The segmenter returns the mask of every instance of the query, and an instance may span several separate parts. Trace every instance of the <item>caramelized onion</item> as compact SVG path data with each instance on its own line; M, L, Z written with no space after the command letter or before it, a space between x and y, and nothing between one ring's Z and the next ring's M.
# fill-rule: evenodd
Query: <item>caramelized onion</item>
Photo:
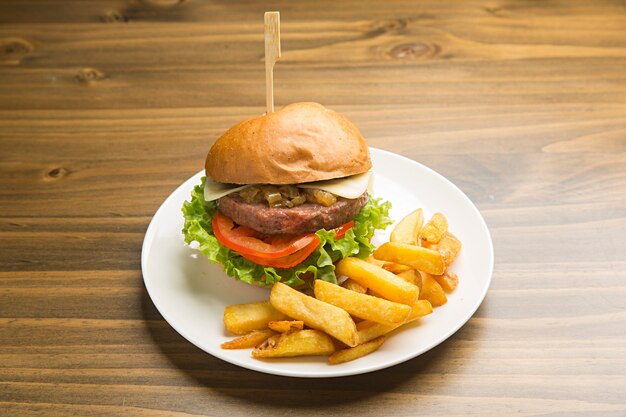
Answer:
M307 201L319 204L327 207L333 205L337 201L336 197L332 194L328 192L318 189L306 189Z
M325 206L331 206L337 201L337 197L331 193L318 189L301 189L294 185L283 185L279 186L271 185L253 185L238 192L239 196L245 201L250 204L259 203L266 203L269 207L276 208L290 208L298 206L308 202Z

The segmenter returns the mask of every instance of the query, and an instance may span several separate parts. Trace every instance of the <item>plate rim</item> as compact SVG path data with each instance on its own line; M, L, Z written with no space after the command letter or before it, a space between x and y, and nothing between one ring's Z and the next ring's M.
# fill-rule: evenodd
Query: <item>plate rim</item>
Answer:
M419 162L405 156L383 149L369 147L371 153L380 153L388 157L399 158L409 163L416 165L442 180L456 190L474 212L486 233L488 250L488 276L485 284L476 302L468 309L463 318L440 337L433 340L421 349L406 356L402 356L398 359L362 368L341 371L338 366L336 370L303 374L285 369L270 369L263 367L264 361L259 361L259 365L247 363L242 363L218 350L210 351L187 333L173 324L177 321L169 316L169 313L165 313L156 300L149 280L146 276L148 257L152 243L156 237L156 220L160 213L189 182L202 175L204 171L200 171L190 177L172 191L162 203L152 217L146 230L142 244L141 261L141 269L143 282L151 301L159 313L168 324L187 341L212 356L239 367L267 374L282 376L304 378L325 378L351 376L373 372L395 366L415 358L429 351L451 337L472 318L484 300L492 282L495 256L492 237L487 224L480 211L467 195L450 180L433 169Z

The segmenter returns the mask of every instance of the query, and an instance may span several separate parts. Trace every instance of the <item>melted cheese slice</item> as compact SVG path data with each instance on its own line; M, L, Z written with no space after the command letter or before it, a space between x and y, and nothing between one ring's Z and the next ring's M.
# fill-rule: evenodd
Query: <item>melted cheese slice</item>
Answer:
M299 188L317 188L348 199L353 199L359 197L367 190L372 176L371 171L343 178L320 181L301 184L298 185Z
M220 183L213 180L207 176L205 181L204 192L204 197L205 201L211 201L216 200L233 192L237 192L250 186L251 185L236 185Z
M343 178L297 184L301 188L317 188L348 199L353 199L358 197L367 191L371 192L373 177L371 171ZM205 183L204 192L204 197L206 201L213 201L231 193L240 191L253 185L235 185L220 183L213 180L207 176Z

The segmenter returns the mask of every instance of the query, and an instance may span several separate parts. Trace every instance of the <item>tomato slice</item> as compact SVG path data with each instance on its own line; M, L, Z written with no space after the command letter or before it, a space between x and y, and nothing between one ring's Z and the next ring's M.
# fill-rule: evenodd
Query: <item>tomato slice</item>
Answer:
M314 233L305 234L293 236L284 235L266 238L264 241L258 237L258 233L251 229L246 227L240 226L235 227L235 223L229 218L218 212L217 212L213 219L212 224L215 234L219 241L229 248L243 255L247 255L271 259L283 257L298 251L314 243L316 248L319 243L319 237Z
M276 258L267 258L241 254L244 257L252 261L261 265L282 268L291 268L303 262L310 254L316 250L319 244L318 242L312 242L311 244L302 249L284 257Z
M352 220L334 229L335 233L335 239L338 239L343 237L347 231L353 227L354 225L354 221Z
M289 268L295 266L305 260L320 244L320 238L314 233L296 235L260 236L255 230L242 226L238 226L229 218L217 211L212 221L213 230L220 243L237 252L242 256L261 265L282 268ZM353 220L334 229L336 238L341 238L354 224Z

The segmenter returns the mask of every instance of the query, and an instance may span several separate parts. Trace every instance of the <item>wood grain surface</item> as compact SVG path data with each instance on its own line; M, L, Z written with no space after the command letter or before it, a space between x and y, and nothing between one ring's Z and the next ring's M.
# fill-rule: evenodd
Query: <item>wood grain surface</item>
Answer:
M626 406L626 6L623 1L355 1L274 2L175 0L3 0L0 4L0 415L5 416L383 416L625 416ZM141 243L148 223L159 205L180 183L202 168L208 147L220 133L243 118L264 111L263 11L281 10L283 56L274 70L276 106L295 101L318 101L346 114L358 125L370 145L413 158L448 177L474 201L486 219L494 239L496 264L491 288L483 305L466 325L442 345L406 363L371 374L336 379L304 380L266 375L230 365L199 350L176 333L160 316L144 289L140 267Z

